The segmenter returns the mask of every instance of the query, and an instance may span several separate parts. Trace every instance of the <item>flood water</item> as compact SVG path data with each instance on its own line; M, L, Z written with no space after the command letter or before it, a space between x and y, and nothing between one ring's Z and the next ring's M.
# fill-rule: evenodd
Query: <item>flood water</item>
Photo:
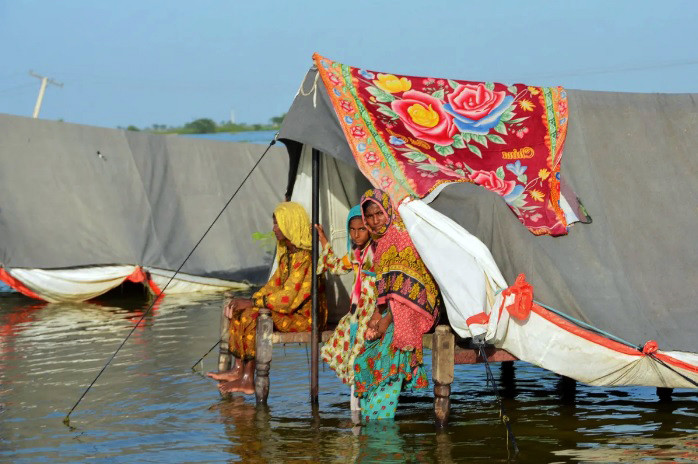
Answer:
M329 369L320 369L320 406L314 414L309 403L308 355L305 346L275 346L271 372L271 389L268 408L255 408L254 398L237 396L230 400L221 399L212 381L191 369L191 365L216 342L222 300L220 296L165 296L140 326L71 416L71 429L61 421L149 305L146 296L113 297L97 303L45 305L15 294L0 294L0 461L7 462L271 462L507 462L506 434L491 394L486 387L484 366L456 366L450 426L440 433L434 429L431 391L402 397L395 423L377 430L352 427L348 407L348 392ZM515 363L514 382L502 382L512 373L493 364L521 453L512 462L698 462L698 391L676 390L672 402L660 402L652 388L595 388L577 384L574 401L561 390L558 376L524 363ZM204 370L215 369L216 351L204 360Z

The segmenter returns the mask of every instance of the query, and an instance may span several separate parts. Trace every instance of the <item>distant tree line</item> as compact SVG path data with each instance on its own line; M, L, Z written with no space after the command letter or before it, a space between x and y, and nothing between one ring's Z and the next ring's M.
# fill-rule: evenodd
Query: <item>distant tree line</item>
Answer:
M265 124L248 124L244 123L240 124L223 121L217 123L213 120L209 118L198 118L179 127L175 126L168 126L164 124L153 124L149 127L139 128L137 126L131 125L124 127L119 126L118 128L133 131L141 131L160 134L200 134L222 132L238 132L251 131L274 130L279 128L286 114L270 118L269 123Z

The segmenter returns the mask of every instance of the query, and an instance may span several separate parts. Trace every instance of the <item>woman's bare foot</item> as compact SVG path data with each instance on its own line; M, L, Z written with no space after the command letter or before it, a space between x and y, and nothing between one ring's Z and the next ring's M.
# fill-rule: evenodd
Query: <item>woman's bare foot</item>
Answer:
M219 391L223 394L238 392L245 394L255 394L254 383L255 360L245 361L242 369L242 376L235 380L226 382L219 384Z
M234 393L236 390L237 383L239 383L239 379L231 381L219 383L218 388L221 394Z
M222 383L218 386L219 391L223 394L232 393L241 393L249 395L256 393L252 382L244 382L242 378L236 380Z
M231 369L231 370L220 372L208 372L207 376L215 380L220 382L224 382L231 381L239 379L242 375L242 369Z
M215 380L220 381L231 381L235 380L239 378L243 375L243 364L241 360L234 357L233 367L229 370L221 372L208 372L207 376Z

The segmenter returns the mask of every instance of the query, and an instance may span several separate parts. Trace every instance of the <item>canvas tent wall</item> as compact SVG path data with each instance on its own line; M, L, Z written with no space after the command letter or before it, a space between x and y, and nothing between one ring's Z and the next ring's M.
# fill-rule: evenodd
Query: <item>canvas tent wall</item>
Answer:
M103 292L129 278L137 280L145 275L153 287L164 286L266 148L262 145L223 142L122 131L5 115L0 115L0 190L3 200L0 206L0 259L6 279L48 300L82 300ZM271 232L271 215L276 204L283 199L283 180L287 179L288 163L284 148L273 146L235 199L182 269L180 274L168 291L185 291L239 287L242 282L260 283L267 277L274 243L256 243L252 234Z
M564 175L593 218L593 224L576 224L564 237L537 237L527 231L498 196L473 184L457 184L446 187L430 206L454 220L486 244L507 281L511 284L518 273L525 273L535 289L535 299L641 347L647 340L657 340L661 349L698 353L698 340L695 336L698 289L698 248L691 232L698 228L695 200L698 196L698 161L694 148L698 140L698 105L695 95L635 94L579 91L570 90L568 94L570 111L568 137L562 161ZM319 149L325 154L350 166L356 164L325 87L314 66L306 76L283 124L280 137ZM347 200L357 202L358 195ZM352 175L362 176L356 169Z

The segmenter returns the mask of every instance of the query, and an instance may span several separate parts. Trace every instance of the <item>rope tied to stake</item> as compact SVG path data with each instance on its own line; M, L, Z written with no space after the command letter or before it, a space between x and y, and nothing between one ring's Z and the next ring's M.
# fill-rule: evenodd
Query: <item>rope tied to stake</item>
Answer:
M500 420L504 425L506 429L506 435L508 459L510 459L510 447L513 451L515 457L519 452L515 436L511 427L510 419L505 410L503 404L501 397L499 394L494 376L492 372L485 350L485 342L477 344L480 354L483 359L486 370L487 385L491 385L493 393L497 402L499 409L499 416Z

